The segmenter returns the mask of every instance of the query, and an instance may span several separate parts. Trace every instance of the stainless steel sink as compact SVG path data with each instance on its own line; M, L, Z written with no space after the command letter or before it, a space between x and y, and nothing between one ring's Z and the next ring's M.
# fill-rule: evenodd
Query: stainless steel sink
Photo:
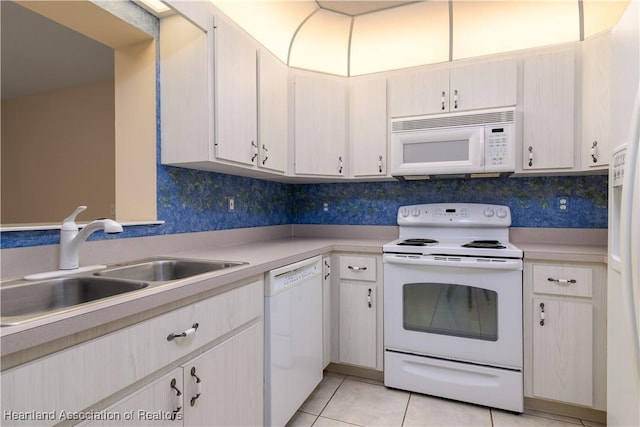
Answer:
M109 297L145 288L149 284L140 281L124 280L117 280L104 277L82 276L75 277L71 276L62 278L37 281L18 281L16 284L0 287L0 309L2 326L14 325L46 315L62 311Z
M216 261L184 259L174 258L157 258L138 261L127 265L106 269L92 274L97 276L145 281L146 282L163 282L177 280L187 278L201 274L220 270L246 264L242 262Z
M1 326L15 325L79 307L110 297L154 286L159 286L165 283L206 273L247 264L243 262L217 261L161 257L155 257L112 266L92 274L73 274L71 270L69 276L36 281L18 280L5 283L0 288L0 302Z

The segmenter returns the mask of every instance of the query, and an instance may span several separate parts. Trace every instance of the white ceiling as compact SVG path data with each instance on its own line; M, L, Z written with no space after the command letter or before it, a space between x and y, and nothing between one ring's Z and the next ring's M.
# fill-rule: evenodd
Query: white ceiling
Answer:
M2 0L0 4L1 12L1 90L2 100L59 88L114 78L114 51L110 48L24 8L13 2Z

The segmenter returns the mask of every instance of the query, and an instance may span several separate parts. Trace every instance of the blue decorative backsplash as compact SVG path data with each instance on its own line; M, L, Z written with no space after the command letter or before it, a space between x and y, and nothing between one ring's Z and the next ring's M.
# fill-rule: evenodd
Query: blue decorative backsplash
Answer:
M293 185L294 210L293 215L293 224L348 224L395 225L397 212L400 206L412 204L454 202L500 204L510 206L512 213L512 227L585 228L607 228L607 194L608 188L606 176L508 178L395 182L373 183L352 183ZM559 212L557 204L557 196L569 196L569 208L567 212ZM324 211L323 203L328 203L328 211Z
M512 211L512 226L517 227L575 228L607 228L607 176L579 176L390 182L366 183L286 184L256 179L158 165L158 219L165 221L165 225L125 227L124 233L112 237L96 232L89 239L121 238L286 224L395 225L398 206L410 204L448 202L492 203L508 205ZM1 248L36 246L59 243L59 230L39 231L1 232ZM569 212L560 212L557 206L557 196L569 196ZM227 212L227 196L234 196L235 212ZM324 211L323 203L328 203L328 211Z

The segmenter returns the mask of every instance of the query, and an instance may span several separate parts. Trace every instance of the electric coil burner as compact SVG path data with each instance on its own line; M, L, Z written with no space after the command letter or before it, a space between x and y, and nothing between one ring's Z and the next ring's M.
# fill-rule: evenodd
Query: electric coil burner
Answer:
M410 238L402 241L398 243L398 245L405 246L421 246L434 245L438 243L438 241L436 240L424 238Z
M476 204L424 204L401 207L398 212L399 239L384 245L384 381L386 386L519 412L523 411L522 251L509 242L510 211L507 206Z
M470 248L483 248L498 249L502 249L507 248L497 240L474 240L474 241L462 245L463 247Z

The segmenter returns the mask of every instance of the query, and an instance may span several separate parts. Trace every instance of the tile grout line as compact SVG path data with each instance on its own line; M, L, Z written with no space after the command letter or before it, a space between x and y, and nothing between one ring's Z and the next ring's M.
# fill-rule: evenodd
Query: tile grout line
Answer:
M403 415L401 426L404 426L408 409L413 393L411 392L409 392L409 397L407 400L407 401Z
M333 392L330 397L322 408L319 412L319 413L314 424L321 415L334 397L338 390L343 384L346 379L346 374L341 380L339 384ZM342 421L340 420L335 420L338 421Z

